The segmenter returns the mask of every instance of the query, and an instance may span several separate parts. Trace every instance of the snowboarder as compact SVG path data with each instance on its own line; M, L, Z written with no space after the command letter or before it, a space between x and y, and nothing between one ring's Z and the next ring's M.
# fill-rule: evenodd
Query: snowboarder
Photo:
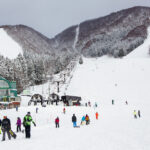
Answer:
M85 125L85 116L83 116L81 120L81 125Z
M63 111L64 115L66 113L66 109L64 107Z
M16 125L17 123L17 132L21 132L21 120L18 116L17 121Z
M5 141L5 137L6 131L9 139L10 141L11 139L11 135L9 131L11 128L11 123L9 119L8 120L7 116L4 116L4 119L2 121L2 130L3 134L2 141Z
M77 119L74 113L72 117L73 127L74 127L78 126L76 125Z
M126 100L125 104L128 105L128 102Z
M35 127L36 125L34 121L33 121L31 116L29 111L25 117L24 116L23 124L25 128L25 134L26 138L30 138L31 136L30 132L31 130L31 121L34 125Z
M56 129L58 127L59 129L59 118L58 116L55 120Z
M139 111L138 109L138 113L139 119L141 116L140 109Z
M135 109L133 113L134 114L134 118L137 119L137 114Z
M89 116L88 117L87 113L85 117L86 123L87 126L90 122Z
M97 121L98 119L98 117L99 115L97 111L95 114L96 116Z

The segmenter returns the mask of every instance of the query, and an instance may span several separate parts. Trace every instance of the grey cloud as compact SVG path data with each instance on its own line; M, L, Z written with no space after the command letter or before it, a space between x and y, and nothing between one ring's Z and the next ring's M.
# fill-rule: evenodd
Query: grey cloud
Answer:
M135 6L150 6L150 0L0 0L0 25L11 24L11 25L18 24L22 24L27 25L37 30L45 35L49 37L52 37L66 28L72 25L77 24L85 20L90 19L96 18L102 16L108 15L109 13L117 11L123 9Z

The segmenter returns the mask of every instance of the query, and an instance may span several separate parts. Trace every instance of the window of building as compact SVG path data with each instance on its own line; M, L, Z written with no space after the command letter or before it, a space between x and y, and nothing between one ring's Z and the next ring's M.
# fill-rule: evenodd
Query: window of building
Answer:
M7 82L3 80L0 80L0 87L3 88L9 88L9 86Z

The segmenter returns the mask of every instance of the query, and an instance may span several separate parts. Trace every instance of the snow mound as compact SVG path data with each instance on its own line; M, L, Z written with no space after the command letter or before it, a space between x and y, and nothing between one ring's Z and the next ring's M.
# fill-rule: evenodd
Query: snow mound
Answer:
M0 31L0 55L1 55L10 59L15 59L18 55L20 53L22 54L23 52L21 47L9 36L3 28L1 28Z

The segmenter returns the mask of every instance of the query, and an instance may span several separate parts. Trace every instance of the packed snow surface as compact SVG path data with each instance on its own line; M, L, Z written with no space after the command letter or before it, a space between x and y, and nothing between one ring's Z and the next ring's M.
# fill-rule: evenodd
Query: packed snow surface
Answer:
M20 54L24 53L22 52L22 48L17 44L18 43L14 41L6 32L3 28L0 28L0 55L1 55L10 59L14 59L18 56L19 52Z
M82 106L71 106L66 107L66 114L63 114L63 110L64 106L60 103L58 106L52 105L48 105L47 107L35 106L27 106L27 102L29 101L29 97L22 97L22 105L17 113L15 109L7 110L2 110L0 114L0 118L6 114L11 120L12 124L12 129L16 131L16 122L17 117L23 118L28 111L30 111L33 118L37 125L36 128L32 126L31 139L25 139L25 135L22 133L17 133L17 139L8 140L4 142L0 142L1 149L10 150L14 150L18 149L25 150L31 149L42 150L116 150L150 150L150 146L149 142L150 136L150 116L149 118L150 110L150 91L149 93L150 85L150 59L148 55L148 49L150 42L146 42L150 39L148 37L141 48L121 59L115 59L107 57L103 57L98 59L83 59L83 65L78 64L72 78L67 91L62 91L64 88L60 89L62 94L64 92L68 95L81 96L82 98ZM90 125L80 125L81 117L86 114L88 114L90 118ZM77 118L77 123L81 128L73 128L71 120L72 114L76 114ZM133 110L141 110L141 118L134 119ZM58 116L60 119L60 128L55 128L54 120ZM85 107L84 103L90 101L92 105L91 107ZM38 87L34 87L35 90L42 94L41 85L38 91ZM99 112L99 119L95 120L95 112ZM96 101L98 105L98 108L93 107ZM43 87L45 91L48 84L44 84ZM39 111L36 115L36 107L40 108ZM114 105L112 105L112 98L114 101ZM127 100L128 105L124 104ZM145 43L148 46L144 47Z

